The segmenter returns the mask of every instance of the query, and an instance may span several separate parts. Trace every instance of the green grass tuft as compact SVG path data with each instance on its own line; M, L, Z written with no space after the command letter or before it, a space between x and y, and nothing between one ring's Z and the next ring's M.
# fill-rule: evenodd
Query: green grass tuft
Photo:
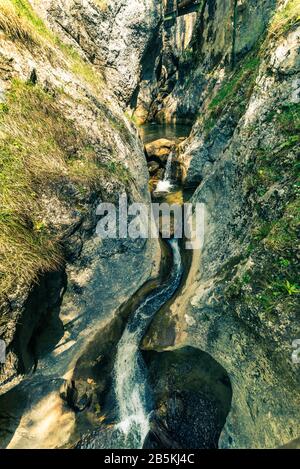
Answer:
M65 66L75 75L80 77L84 82L92 86L94 92L99 95L101 92L104 80L102 72L82 57L74 47L64 44L62 40L56 34L49 30L40 17L34 11L28 0L1 0L0 11L0 28L8 38L26 46L33 46L42 48L52 62L55 57L55 48L63 55L65 62Z
M30 46L38 43L38 38L36 33L34 29L27 20L17 12L13 6L12 2L6 0L2 0L0 6L0 29L5 35L5 36L14 41L18 41L26 45L26 46Z
M16 283L21 281L28 285L37 279L40 273L58 268L63 259L59 240L52 227L47 226L43 212L44 208L40 203L42 193L50 194L53 186L59 187L71 182L80 192L81 188L100 189L103 180L114 180L124 183L129 180L129 171L119 163L102 163L98 158L85 133L78 128L73 121L64 117L53 96L43 90L40 86L21 81L14 80L10 91L7 95L6 104L0 111L0 260L0 293L10 291Z
M238 120L242 115L246 107L246 105L253 89L259 66L260 58L251 56L243 60L233 74L229 77L226 80L214 97L213 97L208 105L204 127L206 134L210 132L224 112L231 108L236 120Z
M272 38L277 38L285 34L295 27L300 25L300 0L289 0L284 6L276 12L271 22L267 39L268 42Z
M259 63L259 57L254 57L242 62L239 67L231 77L226 82L220 89L210 103L208 108L213 111L220 111L226 103L230 101L235 97L236 93L240 88L244 81L252 77L258 69Z

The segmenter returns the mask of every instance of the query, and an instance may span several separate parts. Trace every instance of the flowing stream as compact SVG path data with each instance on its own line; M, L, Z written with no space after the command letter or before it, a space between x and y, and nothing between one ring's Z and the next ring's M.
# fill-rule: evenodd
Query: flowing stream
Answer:
M73 332L75 340L71 342L72 348L58 348L43 358L34 374L28 376L15 388L0 397L0 447L19 448L50 448L68 444L75 426L78 425L74 411L66 406L60 396L62 384L68 379L69 367L72 360L100 322L97 309L91 308L91 312L80 316L76 320L77 328ZM178 241L173 239L168 241L172 254L173 261L168 279L161 285L157 287L143 299L139 307L134 310L119 341L114 366L114 390L117 406L117 424L108 426L106 431L101 431L93 444L93 437L87 441L87 447L131 449L142 448L150 429L150 420L154 405L151 398L152 392L148 385L147 373L139 347L142 340L152 319L162 306L170 300L179 288L183 273L182 261ZM169 157L163 184L168 183L171 193L171 172L173 154ZM164 132L167 127L155 126L155 132ZM67 325L69 319L67 314Z
M145 439L150 429L149 420L149 416L152 410L151 405L150 393L147 384L146 370L139 350L139 346L142 339L151 320L160 307L171 298L179 287L183 271L180 252L177 240L173 239L168 242L172 249L173 257L173 267L167 283L153 291L136 310L131 317L128 323L121 339L118 345L117 355L114 368L115 374L115 388L119 414L119 421L117 428L122 434L123 448L142 448Z

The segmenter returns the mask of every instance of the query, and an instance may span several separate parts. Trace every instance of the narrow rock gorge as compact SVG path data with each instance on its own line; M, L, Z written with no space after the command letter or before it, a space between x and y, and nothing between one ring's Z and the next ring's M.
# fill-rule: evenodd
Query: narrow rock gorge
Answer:
M4 357L0 356L0 448L200 449L205 448L274 448L299 445L300 324L299 319L299 211L300 75L300 0L0 0L0 185L1 189L0 244L0 343L5 345ZM187 249L186 239L176 239L176 221L171 219L169 240L164 239L164 216L160 220L160 237L117 237L102 239L98 234L99 204L118 206L121 194L126 194L129 203L150 208L157 202L183 208L187 203L204 207L204 239L201 248Z

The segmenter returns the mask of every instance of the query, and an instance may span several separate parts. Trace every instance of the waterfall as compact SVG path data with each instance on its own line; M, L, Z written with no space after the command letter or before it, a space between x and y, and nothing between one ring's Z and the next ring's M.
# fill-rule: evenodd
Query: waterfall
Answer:
M164 178L163 180L158 182L155 192L157 193L164 192L169 192L172 187L171 179L172 175L172 163L174 154L172 150L168 157L165 171Z
M168 157L165 171L164 180L165 181L171 181L172 172L172 168L173 152L171 151Z
M128 323L118 346L114 370L115 376L115 389L118 408L118 413L119 421L117 428L123 448L137 449L142 448L146 437L150 429L149 418L152 409L149 388L148 390L145 366L139 348L140 343L154 314L158 311L163 304L171 298L179 286L182 274L182 267L178 241L173 239L169 241L172 249L173 257L173 269L167 284L163 285L155 290L136 310L131 317Z

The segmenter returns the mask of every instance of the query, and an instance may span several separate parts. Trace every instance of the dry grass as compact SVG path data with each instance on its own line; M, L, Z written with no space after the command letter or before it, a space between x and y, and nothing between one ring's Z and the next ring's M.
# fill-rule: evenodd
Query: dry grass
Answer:
M267 41L271 38L277 38L289 31L292 28L300 24L300 0L288 0L275 14L271 22L270 26Z
M36 34L33 28L27 20L27 19L18 15L16 11L10 2L6 0L0 0L0 30L10 39L14 41L19 41L27 45L32 45L37 43L38 39Z
M59 91L57 91L56 99L37 85L15 80L10 91L7 95L5 105L0 106L0 293L11 291L17 283L30 284L37 279L41 272L57 269L63 260L60 245L60 233L54 232L52 226L48 227L43 213L44 209L40 202L41 194L51 192L53 186L60 187L71 182L78 192L89 190L100 190L103 180L120 181L126 185L128 181L128 173L120 163L109 162L105 164L99 160L84 131L79 129L72 120L64 117L56 101Z
M41 194L52 181L59 181L64 177L79 184L89 182L88 176L89 172L99 177L91 154L85 153L85 138L75 128L73 122L63 117L53 98L38 87L19 81L15 81L0 114L0 193L1 197L0 218L0 292L9 291L16 282L29 284L36 279L40 272L56 269L62 260L59 241L43 222L43 216L39 200ZM80 161L84 169L80 175L76 170L76 161Z
M94 67L89 61L84 59L74 47L65 44L56 34L49 30L41 19L33 9L28 0L0 0L0 28L6 37L28 48L31 46L37 46L36 52L45 54L52 63L54 59L58 62L59 66L64 67L87 84L91 86L95 94L101 95L104 79L102 71Z
M104 164L99 161L85 133L71 120L64 117L58 103L63 92L56 89L56 98L43 90L41 86L15 80L5 96L5 103L0 103L0 294L7 293L14 290L16 285L24 284L31 285L42 272L57 269L63 262L60 235L53 227L47 226L47 217L44 216L41 195L46 193L51 195L51 191L54 185L72 184L79 194L89 189L100 190L103 179L127 184L129 178L128 171L119 163L112 162ZM28 50L33 45L35 54L39 54L44 59L46 50L51 50L53 60L57 60L60 67L73 74L76 79L89 86L101 100L102 86L101 74L73 48L63 43L43 22L36 14L27 0L0 0L0 19L1 39L5 36Z
M104 12L105 11L107 11L108 7L108 5L107 0L93 0L95 4L99 7L100 10Z

